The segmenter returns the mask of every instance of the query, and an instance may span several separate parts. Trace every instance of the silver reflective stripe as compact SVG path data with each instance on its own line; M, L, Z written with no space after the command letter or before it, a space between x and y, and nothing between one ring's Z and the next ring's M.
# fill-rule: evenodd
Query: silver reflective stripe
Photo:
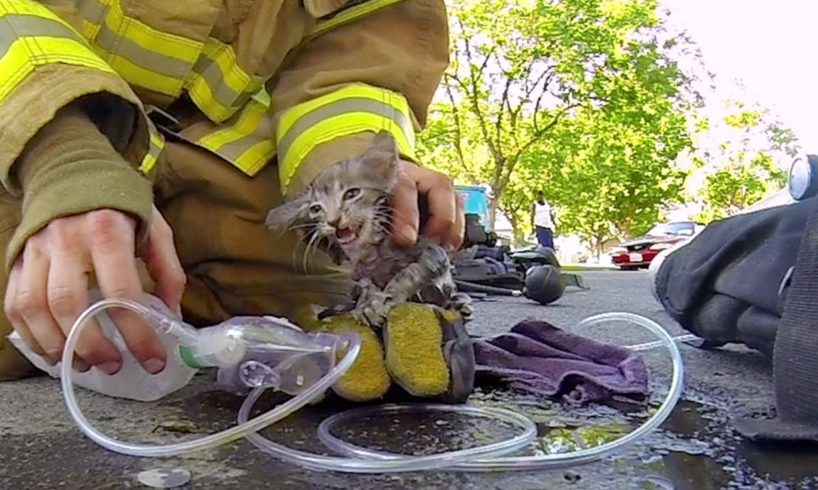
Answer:
M190 63L186 61L171 57L142 47L127 38L118 35L103 23L95 41L99 47L114 55L120 55L136 65L153 72L173 78L178 79L181 88L183 78L187 73Z
M143 158L141 164L140 162L139 171L146 174L155 168L158 162L158 158L163 148L159 146L151 140L148 151Z
M154 142L153 138L152 137L149 146L148 154L153 156L157 156L161 152L162 148Z
M222 73L217 63L202 53L193 68L194 72L202 76L213 94L214 99L221 105L230 109L237 109L241 107L258 91L259 87L248 86L244 92L238 93L225 83Z
M300 134L322 121L335 116L357 112L368 113L390 119L399 125L406 136L413 134L413 126L404 114L390 105L368 98L349 98L320 107L303 116L290 128L278 144L278 155L286 155L294 142Z
M18 14L10 14L8 15L0 16L0 59L4 56L16 39L25 37L40 36L58 38L65 38L80 41L85 45L85 41L67 26L57 22L39 17L30 15ZM32 53L34 57L38 53Z
M83 0L80 6L80 15L85 19L95 24L101 24L108 9L106 5L96 0Z
M160 75L179 81L177 90L181 90L192 65L192 71L200 75L212 93L215 100L219 105L234 111L245 104L259 87L250 85L244 92L237 92L225 83L223 75L217 63L207 57L204 53L200 53L194 64L194 59L184 59L172 56L172 50L161 41L155 41L155 49L148 49L109 27L104 20L109 8L96 0L85 0L81 7L82 16L100 27L94 41L99 48L113 55L120 56L137 66Z
M245 152L255 145L265 141L274 141L274 134L272 124L272 117L265 114L262 118L258 126L251 134L247 135L236 141L224 145L218 150L220 154L227 157L232 161L238 160Z
M252 92L247 92L243 94L237 93L225 83L220 69L217 63L202 53L193 68L194 72L202 76L213 94L214 98L218 103L227 108L238 108L252 96ZM241 98L241 103L238 102Z

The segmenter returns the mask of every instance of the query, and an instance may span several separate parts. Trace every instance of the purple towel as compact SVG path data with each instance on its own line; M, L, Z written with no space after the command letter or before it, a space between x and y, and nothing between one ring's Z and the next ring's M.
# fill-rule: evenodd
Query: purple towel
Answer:
M478 382L500 382L516 390L521 390L531 394L552 397L563 396L566 401L580 405L587 403L608 401L616 396L625 397L634 401L644 401L648 391L648 379L647 370L641 357L626 348L599 343L583 337L566 332L548 323L541 321L528 320L520 323L511 329L511 333L492 338L480 339L475 342L476 376Z

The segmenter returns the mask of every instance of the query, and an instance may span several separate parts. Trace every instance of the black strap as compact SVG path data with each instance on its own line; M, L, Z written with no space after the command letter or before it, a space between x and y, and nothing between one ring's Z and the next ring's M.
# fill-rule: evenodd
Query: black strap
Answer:
M786 295L782 319L774 346L773 357L775 392L778 415L783 420L813 424L818 424L818 200L813 197L813 203L796 259L791 282Z

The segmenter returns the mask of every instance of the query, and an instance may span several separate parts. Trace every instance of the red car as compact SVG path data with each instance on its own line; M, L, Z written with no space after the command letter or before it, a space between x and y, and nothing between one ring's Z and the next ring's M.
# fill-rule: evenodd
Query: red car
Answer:
M635 270L639 268L647 268L658 253L673 246L682 241L687 241L700 232L703 226L691 221L676 221L657 225L644 236L621 244L613 249L609 254L612 258L613 264L624 270Z

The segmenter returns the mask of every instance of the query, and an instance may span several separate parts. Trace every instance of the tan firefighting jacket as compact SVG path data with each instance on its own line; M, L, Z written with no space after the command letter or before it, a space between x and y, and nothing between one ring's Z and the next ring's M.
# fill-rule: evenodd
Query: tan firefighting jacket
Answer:
M179 138L212 152L251 177L271 161L276 161L284 193L305 186L326 164L362 150L364 136L385 128L393 134L404 157L414 159L415 132L425 125L426 111L448 62L448 32L444 0L0 0L0 182L8 193L23 195L21 230L6 259L12 259L23 240L53 218L67 213L107 206L130 209L108 190L122 189L139 171L148 176L167 137ZM128 172L110 173L107 186L102 176L80 165L64 165L34 191L23 190L14 165L25 151L36 156L26 144L46 144L39 132L65 105L82 103L125 162ZM48 165L32 156L28 165ZM82 203L65 207L74 195ZM27 223L26 213L38 216Z

